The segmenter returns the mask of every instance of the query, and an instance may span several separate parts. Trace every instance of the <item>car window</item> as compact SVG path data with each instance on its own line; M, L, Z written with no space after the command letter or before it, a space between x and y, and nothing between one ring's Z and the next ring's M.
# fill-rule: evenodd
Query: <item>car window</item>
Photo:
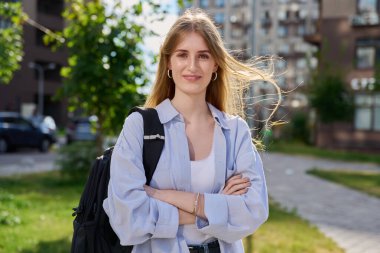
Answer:
M30 128L32 128L32 124L28 121L24 119L20 118L17 118L16 122L15 123L19 125L21 127L25 129Z
M2 117L1 120L3 123L15 123L17 122L17 118L15 117Z

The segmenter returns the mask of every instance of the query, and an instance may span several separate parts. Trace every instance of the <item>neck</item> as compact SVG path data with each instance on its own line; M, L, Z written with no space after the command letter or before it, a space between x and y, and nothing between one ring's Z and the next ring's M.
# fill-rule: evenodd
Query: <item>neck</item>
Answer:
M204 97L198 96L200 97L182 96L173 96L175 97L171 100L172 104L180 114L184 117L186 121L189 121L194 118L205 117L209 117L210 113L207 103Z

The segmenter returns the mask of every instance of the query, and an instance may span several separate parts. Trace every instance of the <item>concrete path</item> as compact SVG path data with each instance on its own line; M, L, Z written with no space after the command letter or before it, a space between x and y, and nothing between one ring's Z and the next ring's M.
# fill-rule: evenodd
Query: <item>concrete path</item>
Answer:
M44 153L42 154L36 151L26 150L28 151L14 153L4 154L0 154L0 176L7 176L19 174L40 172L44 171L48 171L58 169L54 162L58 155L54 152Z
M274 153L263 153L262 157L265 169L267 180L269 193L273 199L284 207L290 210L295 209L300 216L314 224L325 234L331 238L342 248L348 253L380 253L380 199L368 195L306 174L306 170L316 167L323 169L328 169L373 170L380 171L380 167L372 164L360 164L340 162L319 159L299 156L292 156Z

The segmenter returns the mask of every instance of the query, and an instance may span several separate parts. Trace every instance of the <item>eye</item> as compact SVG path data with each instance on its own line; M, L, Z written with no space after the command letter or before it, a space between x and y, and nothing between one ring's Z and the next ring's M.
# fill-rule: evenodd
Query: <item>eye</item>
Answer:
M209 59L210 58L208 54L200 54L199 57L201 59Z
M187 54L185 53L179 53L178 52L177 57L182 58L186 58L187 56Z

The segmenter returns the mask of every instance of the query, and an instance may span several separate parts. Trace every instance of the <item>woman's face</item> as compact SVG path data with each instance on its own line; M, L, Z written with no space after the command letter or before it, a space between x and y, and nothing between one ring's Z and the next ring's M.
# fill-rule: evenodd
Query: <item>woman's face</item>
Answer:
M170 57L169 64L169 69L171 70L173 79L175 83L175 92L176 96L182 93L189 95L203 95L205 96L208 84L209 84L213 73L217 70L217 65L209 50L203 37L196 33L192 32L185 35L180 43L179 43Z

